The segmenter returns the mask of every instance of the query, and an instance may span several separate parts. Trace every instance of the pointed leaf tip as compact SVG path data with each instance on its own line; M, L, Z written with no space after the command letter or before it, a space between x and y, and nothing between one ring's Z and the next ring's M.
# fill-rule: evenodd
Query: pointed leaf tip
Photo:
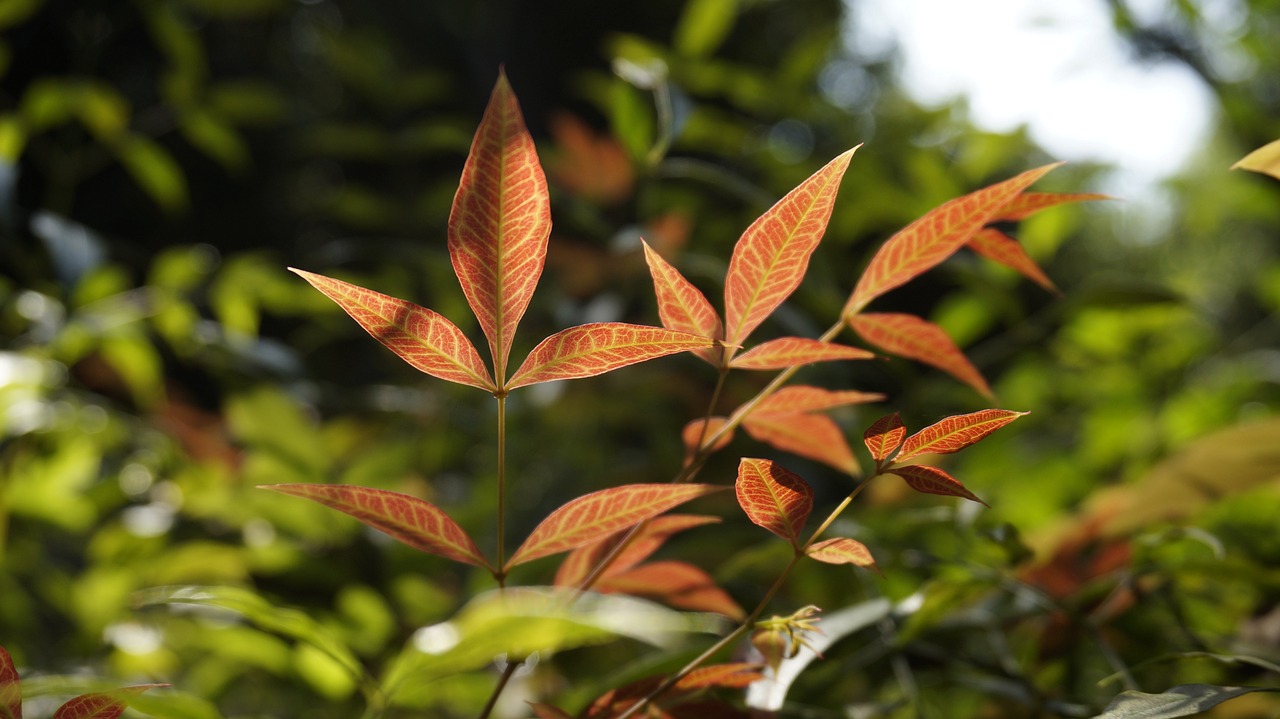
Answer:
M942 328L914 315L894 313L867 313L848 316L847 321L851 328L864 340L887 352L928 364L944 371L968 385L989 399L994 398L993 392L981 374L964 355Z
M883 462L901 445L906 435L906 430L898 413L893 413L878 420L872 424L864 434L864 443L875 462Z
M747 458L741 458L738 477L735 487L739 504L752 522L789 541L794 546L799 546L799 535L813 506L813 490L802 478L770 460Z
M993 432L1028 413L999 409L987 409L972 413L948 417L916 433L904 441L896 460L900 462L922 454L946 454L956 452L981 440Z
M709 348L717 343L712 339L665 328L612 322L574 326L553 335L534 348L506 385L507 390L542 382L590 377L644 361L681 352Z
M706 297L646 242L641 241L654 286L660 318L664 327L719 340L723 340L723 328L720 318ZM723 349L720 345L710 348L694 350L696 356L718 367L722 361Z
M834 538L813 544L806 552L808 556L818 561L831 564L848 564L873 570L878 574L881 573L869 549L863 543L847 538Z
M935 467L923 465L908 465L892 468L888 471L901 477L913 489L922 493L959 497L973 501L989 507L986 503L971 492L961 483L945 471Z

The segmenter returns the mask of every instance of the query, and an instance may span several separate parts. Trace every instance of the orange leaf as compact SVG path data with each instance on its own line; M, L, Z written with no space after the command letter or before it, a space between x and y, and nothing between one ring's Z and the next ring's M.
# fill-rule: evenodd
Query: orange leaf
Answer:
M696 498L725 488L703 484L674 485L670 484L635 484L615 487L591 493L570 501L553 512L538 525L507 562L506 569L538 558L570 550L599 540Z
M797 475L769 460L761 459L741 458L735 489L739 504L752 522L791 542L793 546L799 546L799 535L812 508L813 500L812 490L806 482Z
M975 253L1013 269L1052 293L1061 294L1054 284L1026 252L1017 240L993 228L988 227L980 231L969 241L968 245Z
M874 256L856 286L843 311L845 317L856 315L873 299L905 283L942 262L953 254L986 224L996 219L1021 191L1058 165L1054 164L1028 171L1010 179L947 202L930 211L890 238Z
M1000 221L1016 221L1024 219L1043 210L1064 204L1084 201L1103 200L1113 199L1107 195L1092 193L1049 193L1023 192L1018 195L1001 210L995 220Z
M594 590L603 593L621 593L648 598L682 609L717 612L735 620L740 620L747 615L715 582L713 578L700 568L682 561L659 561L637 566L599 581Z
M737 662L713 665L698 668L688 673L672 687L677 690L689 690L713 687L743 688L763 677L762 664Z
M938 468L924 465L908 465L899 467L893 467L888 471L903 478L909 486L919 492L939 495L961 497L989 506L946 472Z
M421 551L479 567L490 568L489 564L473 541L459 525L435 505L413 496L385 490L349 485L315 484L281 484L261 486L261 488L311 500L350 515L361 522Z
M819 411L843 406L881 401L886 398L882 394L848 390L833 391L818 387L805 385L786 386L765 398L751 410L751 415L791 415Z
M890 353L929 364L950 374L989 398L994 396L984 378L940 327L914 315L890 313L870 313L849 316L848 321L853 330L866 341Z
M0 645L0 711L7 711L9 716L13 719L22 719L21 687L20 678L11 657L4 648Z
M531 702L527 702L537 719L573 719L573 716L567 712L555 706L543 703Z
M504 74L500 73L469 153L452 206L448 226L448 245L452 263L465 295L491 346L496 378L503 380L515 328L528 306L544 266L551 223L547 183L516 98Z
M846 538L834 538L813 544L805 554L816 560L831 564L848 564L871 569L879 573L876 563L870 552L865 545L855 540Z
M878 419L864 434L864 443L876 462L883 462L901 445L906 434L906 430L898 412Z
M924 453L941 454L954 453L981 440L993 432L1027 413L998 409L987 409L970 414L950 416L918 432L906 439L896 460L900 462Z
M794 291L804 277L810 257L826 230L840 183L855 148L840 155L798 186L754 222L744 233L734 248L726 278L725 297L726 343L737 346Z
M714 339L723 339L723 329L720 318L705 296L647 244L643 243L645 256L653 279L659 315L664 327ZM693 351L695 355L718 367L722 360L723 346Z
M786 337L765 342L736 357L731 361L730 366L737 369L764 370L782 369L817 362L840 360L870 359L874 357L873 353L854 347L804 338Z
M656 517L645 524L600 576L607 577L624 571L638 564L651 555L674 534L694 527L722 521L717 517L698 515L669 515ZM555 586L576 586L586 578L594 567L608 555L626 533L619 532L601 541L574 549L566 557L558 569L554 582Z
M694 420L686 424L682 432L682 439L685 449L685 466L691 463L699 447L721 430L727 422L727 418L716 416L710 418ZM715 442L713 446L707 447L705 451L709 454L719 450L728 445L732 440L734 433L730 430L721 435Z
M818 414L793 414L787 415L765 414L751 414L743 422L743 427L751 437L779 449L821 462L852 476L860 475L860 469L840 427L829 416Z
M561 331L544 340L533 350L507 383L507 390L542 382L595 376L626 366L675 353L712 347L716 344L712 339L664 328L612 322L581 325Z
M53 719L115 719L121 715L127 707L128 703L121 695L128 694L139 694L153 688L171 686L167 684L148 684L127 687L108 693L94 693L78 696L65 703L54 712Z
M418 370L441 379L490 391L497 389L477 351L461 330L441 315L418 305L338 280L296 269L289 268L337 303L372 336Z

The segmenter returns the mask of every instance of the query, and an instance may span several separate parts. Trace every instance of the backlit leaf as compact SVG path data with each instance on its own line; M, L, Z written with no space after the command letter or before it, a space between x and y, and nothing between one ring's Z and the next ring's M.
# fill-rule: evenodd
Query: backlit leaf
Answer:
M691 463L698 451L711 437L715 436L728 421L725 417L714 416L709 418L694 420L686 424L682 431L682 439L685 449L685 462L686 466ZM704 449L705 454L709 454L719 450L728 445L732 441L734 433L730 430L719 436L713 445Z
M936 467L921 465L907 465L899 467L893 467L888 471L903 478L912 489L924 493L959 497L980 503L985 506L989 506L946 472Z
M667 328L716 339L723 339L723 328L720 318L706 297L646 243L643 244L645 255L654 284L658 310L663 326ZM695 350L694 354L716 366L720 365L724 348L718 346L707 349Z
M691 528L721 521L718 517L698 515L665 515L649 520L599 576L608 577L631 568L650 556L674 534ZM610 553L627 533L623 531L597 542L577 548L569 553L558 569L554 584L558 586L576 586L586 578L594 567Z
M739 504L752 522L789 541L794 546L799 546L799 535L812 508L813 500L812 490L806 482L797 475L769 460L748 458L741 458L735 489Z
M873 359L874 354L860 348L803 338L787 337L765 342L734 358L729 366L739 369L760 370L776 370L818 362L840 360Z
M601 580L595 585L595 590L602 593L616 592L655 600L673 607L687 610L716 612L739 621L747 615L715 582L705 571L691 564L680 561L659 561L637 566Z
M372 336L417 369L434 377L495 392L496 387L477 351L461 330L441 315L418 305L338 280L291 268L296 273L337 303Z
M1023 192L1018 195L997 214L996 221L1016 221L1024 219L1039 212L1059 205L1085 201L1108 200L1113 198L1103 194L1089 193L1053 193Z
M1255 150L1233 165L1231 169L1244 169L1268 175L1280 180L1280 140L1276 140L1262 147Z
M1056 164L1028 171L1010 179L947 202L930 211L890 238L874 256L858 282L843 311L845 317L859 313L871 300L927 271L951 256L985 225L997 218L1021 191L1054 168Z
M804 277L810 257L826 229L840 182L856 148L840 155L798 186L767 211L748 228L735 246L726 279L725 298L726 343L737 346L794 291Z
M900 453L895 460L902 461L924 453L941 454L954 453L979 441L993 432L1027 413L998 409L987 409L973 413L948 417L916 433L904 441Z
M713 665L698 668L688 673L675 684L673 688L679 690L687 690L716 687L742 688L764 677L762 672L763 664L738 662Z
M65 703L54 712L53 719L115 719L121 715L128 706L128 699L121 696L133 693L141 693L153 688L170 686L166 684L148 684L128 687L109 693L95 693L78 696Z
M599 540L696 498L723 489L712 485L698 484L635 484L619 486L591 493L570 501L553 512L538 525L507 562L507 568L545 556L570 550Z
M1059 290L1027 253L1017 240L993 228L988 227L981 230L969 241L968 245L975 253L1013 269L1052 293L1060 294Z
M0 645L0 713L7 712L4 719L22 719L21 688L20 678L11 657L4 648Z
M261 487L276 492L309 499L347 514L366 524L418 550L476 566L489 568L489 564L473 541L460 526L443 511L431 503L413 496L379 489L347 485L311 484L281 484Z
M879 573L876 563L870 552L865 545L855 540L847 538L835 538L819 542L809 547L806 553L809 557L822 562L832 564L848 564L871 569Z
M875 461L882 462L888 458L902 443L906 435L906 431L898 412L878 419L864 434L864 443Z
M820 414L795 414L785 415L752 413L743 422L743 427L749 435L778 449L821 462L853 476L860 475L860 469L840 427L828 416Z
M548 381L590 377L644 361L680 352L708 348L716 344L712 339L665 328L614 322L584 324L561 331L544 340L530 354L505 386L509 389Z
M863 392L854 390L830 390L814 386L802 385L793 385L784 387L761 401L751 411L751 415L788 415L820 411L837 407L881 401L886 398L883 394Z
M928 364L944 371L970 386L988 398L994 396L986 381L945 332L938 326L914 315L893 313L869 313L848 316L850 327L866 341L887 352Z
M448 244L452 263L463 290L489 342L499 382L503 379L512 341L518 323L527 308L544 267L551 222L547 185L533 142L525 126L518 102L504 74L500 74L475 137L455 195L448 224Z

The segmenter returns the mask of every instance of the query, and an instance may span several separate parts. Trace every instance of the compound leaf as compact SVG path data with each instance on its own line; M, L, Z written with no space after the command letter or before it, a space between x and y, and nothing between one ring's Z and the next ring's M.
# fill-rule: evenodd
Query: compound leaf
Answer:
M680 352L709 348L717 345L713 339L665 328L612 322L581 325L561 331L544 340L533 350L507 383L506 390L547 381L592 377L629 365Z
M813 506L813 493L809 485L799 476L769 460L764 459L742 458L735 487L739 504L752 522L789 541L794 546L799 546L799 535Z
M646 243L643 243L645 256L654 284L658 310L663 326L667 328L716 339L723 339L723 327L719 316L704 295ZM695 355L716 366L720 365L723 352L723 347L713 347L706 349L694 350Z

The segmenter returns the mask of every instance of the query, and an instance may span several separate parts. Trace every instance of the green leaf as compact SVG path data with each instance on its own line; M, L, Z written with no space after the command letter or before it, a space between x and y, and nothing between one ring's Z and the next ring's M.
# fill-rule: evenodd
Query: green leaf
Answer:
M149 139L133 134L114 147L118 158L141 188L165 211L175 211L185 208L187 201L187 190L186 181L181 169L168 151Z
M5 0L0 3L0 31L20 24L37 11L44 4L44 0Z
M1096 719L1169 719L1199 714L1228 700L1253 692L1280 692L1280 688L1250 687L1234 687L1199 684L1189 684L1174 687L1160 694L1152 694L1135 691L1126 691L1117 696Z
M229 170L234 171L244 170L249 164L250 160L249 150L237 131L221 117L203 110L193 110L183 115L178 128L185 138L194 146Z
M673 45L677 52L688 57L705 57L714 52L724 41L736 18L739 4L738 0L688 0L676 28Z

